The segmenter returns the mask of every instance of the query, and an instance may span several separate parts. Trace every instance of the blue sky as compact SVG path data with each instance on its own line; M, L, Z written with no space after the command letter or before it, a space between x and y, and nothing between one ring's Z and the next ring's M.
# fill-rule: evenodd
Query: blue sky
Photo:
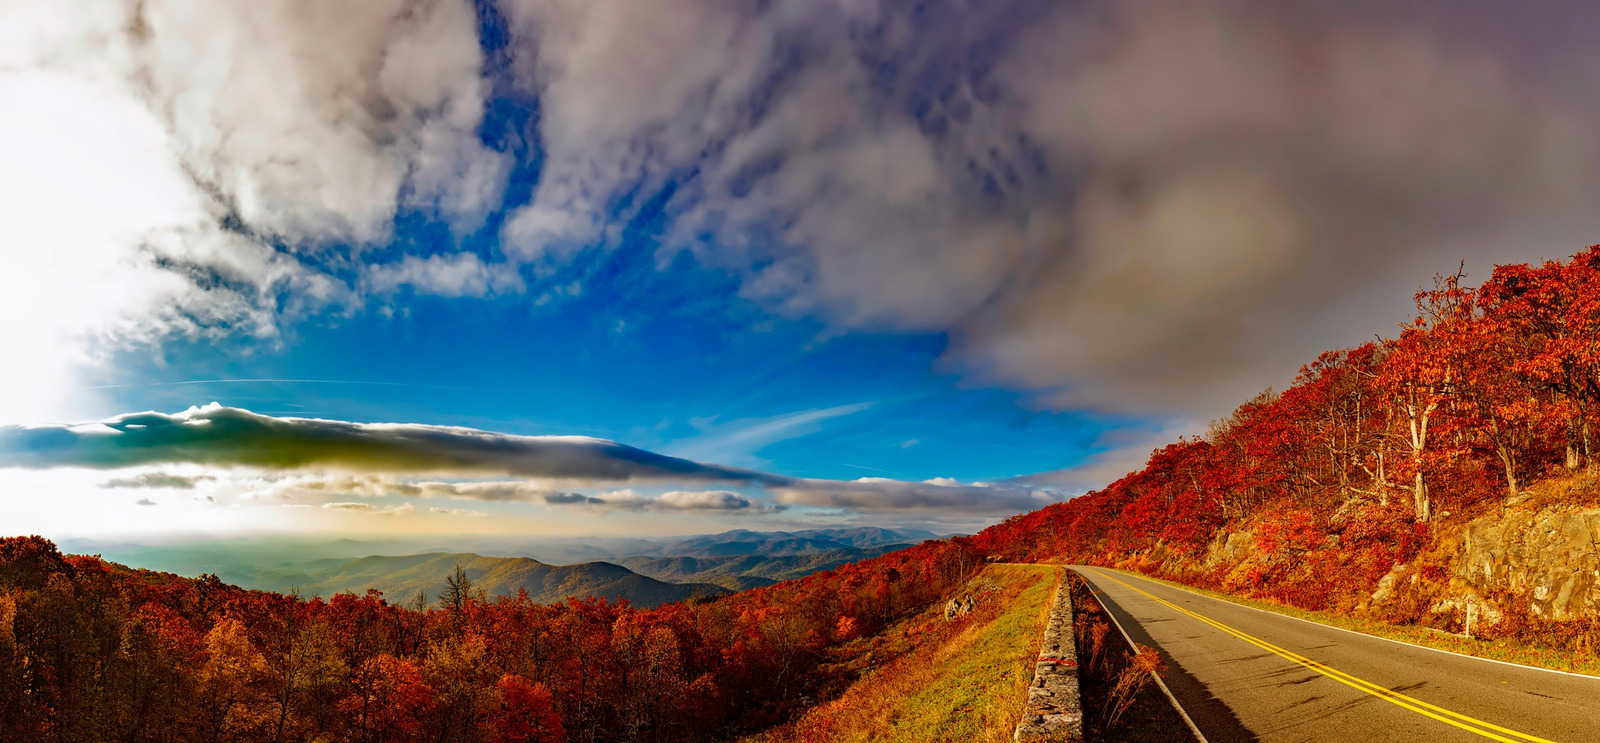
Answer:
M0 424L0 521L54 534L521 530L602 534L871 522L964 531L1103 484L1140 464L1151 448L1204 427L1326 349L1362 343L1408 315L1411 291L1438 270L1563 257L1595 241L1600 96L1571 71L1594 63L1594 9L1557 1L1523 14L1496 4L1357 2L997 2L440 0L301 5L74 2L3 11L17 38L0 53L0 144L6 249L0 258ZM365 454L259 460L247 452L322 437ZM210 441L146 440L157 432L216 431ZM461 455L434 459L407 447L422 439ZM596 449L563 436L605 438L633 449ZM488 440L531 459L511 461L476 446ZM334 423L272 423L245 413Z
M934 369L946 343L939 336L858 333L829 337L814 322L766 318L758 329L736 322L715 301L699 304L645 291L649 304L579 297L546 307L530 307L526 297L464 301L414 300L399 314L370 311L297 328L298 338L279 347L240 348L202 343L168 343L161 364L147 362L120 368L103 382L125 386L105 390L111 410L175 410L215 401L272 415L465 426L526 435L576 434L600 437L701 460L765 468L799 476L847 479L869 476L995 480L1073 466L1103 448L1098 438L1107 428L1139 425L1137 418L1032 409L1018 392L970 384ZM679 285L699 279L687 266L658 278ZM324 380L193 384L189 381L230 379Z

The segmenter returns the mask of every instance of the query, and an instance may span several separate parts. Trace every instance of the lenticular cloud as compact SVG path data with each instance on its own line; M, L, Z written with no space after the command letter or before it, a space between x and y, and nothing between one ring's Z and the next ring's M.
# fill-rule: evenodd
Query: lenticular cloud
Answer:
M765 490L782 506L805 506L861 512L917 511L963 513L1008 513L1040 507L1060 498L1055 490L1023 483L960 483L946 479L912 482L873 478L850 481L800 478L675 458L604 439L576 436L519 436L469 428L414 424L378 424L302 418L278 418L213 403L174 414L134 413L88 424L0 427L0 467L36 469L63 467L119 469L168 464L290 472L345 471L361 476L318 482L316 488L370 496L452 497L488 501L518 501L546 505L580 505L623 510L726 511L763 510L742 494L722 489L681 489L650 497L625 489L591 495L555 489L551 483L721 483ZM107 480L107 488L190 488L210 475L180 476L146 473ZM464 482L414 481L417 475L475 478Z

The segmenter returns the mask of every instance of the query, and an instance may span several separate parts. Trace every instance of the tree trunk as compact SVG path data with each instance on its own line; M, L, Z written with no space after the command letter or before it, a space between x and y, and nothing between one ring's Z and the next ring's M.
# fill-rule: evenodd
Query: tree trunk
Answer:
M1565 459L1564 466L1569 471L1575 471L1581 464L1578 443L1576 439L1576 426L1574 422L1569 422L1567 426L1567 433L1565 451Z
M1596 474L1596 462L1591 450L1590 437L1590 429L1586 409L1583 413L1583 419L1581 425L1581 440L1585 471L1587 475L1592 475Z
M1407 407L1410 429L1410 440L1415 471L1413 492L1416 521L1425 522L1429 520L1431 511L1422 468L1422 459L1426 444L1429 419L1438 403L1430 403L1420 410L1414 402Z
M1414 491L1414 507L1417 521L1426 523L1430 518L1430 506L1428 494L1420 466L1415 474Z
M1509 447L1502 446L1498 450L1508 484L1508 496L1514 496L1518 491L1518 484L1515 469L1515 455Z

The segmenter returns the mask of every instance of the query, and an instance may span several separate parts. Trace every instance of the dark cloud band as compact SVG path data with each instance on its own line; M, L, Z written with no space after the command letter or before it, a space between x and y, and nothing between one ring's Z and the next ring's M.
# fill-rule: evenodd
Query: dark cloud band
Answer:
M1030 510L1060 499L1056 491L1024 483L964 484L949 480L914 482L872 478L844 481L791 477L670 457L607 440L572 436L518 436L467 428L409 424L369 424L306 418L278 418L214 404L174 414L134 413L87 425L0 426L0 467L39 469L61 467L112 469L177 464L284 471L337 469L360 474L354 477L316 478L295 485L296 489L332 495L434 497L592 507L609 510L722 511L764 512L788 506L808 506L868 512L910 511L997 514ZM673 490L653 497L623 490L591 495L552 487L550 481L593 482L719 483L764 489L781 505L762 505L732 490ZM109 479L103 488L193 488L216 477L146 472ZM417 481L413 477L426 474L486 479L461 482Z
M0 466L31 468L67 466L110 468L177 463L281 469L324 467L378 472L488 474L557 479L604 481L654 480L764 483L779 479L756 472L707 464L666 456L607 440L572 436L517 436L466 428L410 424L371 424L304 418L277 418L214 404L171 415L152 412L129 414L95 424L74 426L0 426Z

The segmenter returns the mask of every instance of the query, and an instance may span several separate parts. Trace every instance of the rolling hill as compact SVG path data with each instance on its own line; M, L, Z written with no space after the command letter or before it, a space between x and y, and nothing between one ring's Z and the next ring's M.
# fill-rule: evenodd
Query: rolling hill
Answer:
M260 572L252 583L264 590L284 592L298 590L302 596L329 596L349 590L358 594L376 588L392 601L409 602L421 591L428 601L435 601L458 564L488 597L514 595L523 588L536 603L557 603L569 597L597 596L612 599L625 599L635 606L647 608L700 595L721 595L729 589L708 583L671 583L636 573L625 567L604 562L557 566L526 558L487 557L471 553L430 553L405 556L371 556L349 561L335 559L321 560L293 568Z

